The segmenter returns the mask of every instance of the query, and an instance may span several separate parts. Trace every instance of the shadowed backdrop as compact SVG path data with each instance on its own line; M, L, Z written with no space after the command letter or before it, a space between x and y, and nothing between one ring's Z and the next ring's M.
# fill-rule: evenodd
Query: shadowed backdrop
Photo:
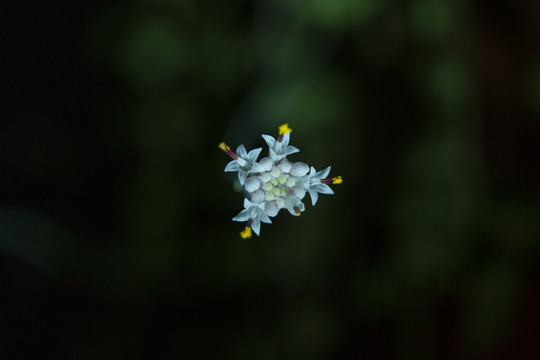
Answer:
M496 4L490 1L400 0L264 0L248 1L130 0L84 3L78 2L9 1L2 15L2 95L0 118L0 309L1 358L112 359L529 359L540 357L539 334L540 136L540 3L523 0ZM260 238L240 239L243 224L230 221L242 208L242 195L234 184L235 175L222 172L229 159L217 146L219 142L267 150L261 134L277 135L278 126L285 122L293 129L291 143L302 151L288 158L321 168L332 165L332 175L343 175L344 183L334 187L335 195L320 197L316 208L306 199L306 212L296 218L282 211L270 225L263 224Z

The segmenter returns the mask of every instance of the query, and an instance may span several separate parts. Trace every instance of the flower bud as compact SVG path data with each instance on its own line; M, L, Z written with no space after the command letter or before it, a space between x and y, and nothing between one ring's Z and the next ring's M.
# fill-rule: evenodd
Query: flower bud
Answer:
M263 201L264 197L264 191L260 190L254 191L256 192L251 193L251 201L256 203L259 202Z
M286 183L286 184L288 187L292 187L295 186L296 182L296 179L293 177L289 177Z
M260 181L257 178L253 177L248 177L245 182L244 184L245 190L251 193L259 189L261 185Z
M291 169L292 165L291 164L288 160L284 159L286 160L282 160L279 166L279 169L284 173L289 173Z
M302 162L297 162L293 164L291 169L290 172L291 175L299 177L300 176L304 176L308 173L309 169L309 166L306 164Z
M270 174L274 177L279 177L277 176L281 175L281 171L276 167L274 167L270 172Z
M267 157L263 158L259 161L259 164L263 167L264 171L269 171L271 170L273 165L273 161Z
M260 175L259 178L260 179L262 183L266 183L270 181L272 178L268 173L264 173Z
M275 201L270 201L265 204L265 210L266 212L269 217L273 217L277 215L279 211L279 209Z

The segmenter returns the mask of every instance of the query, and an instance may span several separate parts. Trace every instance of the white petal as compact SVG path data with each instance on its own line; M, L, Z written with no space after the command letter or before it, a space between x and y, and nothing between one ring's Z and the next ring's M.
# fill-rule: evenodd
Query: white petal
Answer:
M254 163L257 159L257 158L262 150L262 148L256 148L258 149L254 149L249 152L247 157L253 161Z
M224 171L227 172L234 172L239 170L240 168L239 164L234 160L230 162L229 162L225 168Z
M249 213L248 209L243 209L238 215L232 219L233 221L242 222L247 221L249 218Z
M267 144L269 148L273 148L273 147L276 142L276 141L272 136L268 135L262 135L263 138Z
M329 175L331 168L331 166L328 166L328 167L320 172L320 174L318 174L318 179L323 179L327 178L328 174Z
M254 233L258 236L260 235L260 220L256 219L254 219L251 225L251 227Z
M297 162L293 164L291 169L290 174L294 176L303 176L307 174L309 170L309 166L306 164L302 162Z
M261 185L260 181L255 177L248 177L245 182L244 185L245 188L247 192L253 192L259 189Z
M316 184L318 185L311 186L310 189L314 191L316 191L323 194L334 194L333 190L326 184Z
M251 207L255 206L257 205L253 202L251 202L248 198L244 198L244 206L247 210L248 209Z
M247 152L244 146L245 145L239 145L236 150L236 153L239 157L243 158L247 158Z
M244 185L245 180L248 174L246 174L248 173L242 170L241 169L238 173L238 175L239 181L241 185Z
M312 201L312 205L315 206L318 199L318 193L316 191L310 190L309 193Z
M290 137L290 132L287 132L287 133L283 135L282 143L281 141L283 147L287 147L288 143L289 145Z
M300 152L301 151L297 148L293 146L287 146L282 152L282 154L286 156L291 154Z
M265 223L269 223L268 224L272 223L272 222L264 210L261 210L259 214L260 221L261 221Z

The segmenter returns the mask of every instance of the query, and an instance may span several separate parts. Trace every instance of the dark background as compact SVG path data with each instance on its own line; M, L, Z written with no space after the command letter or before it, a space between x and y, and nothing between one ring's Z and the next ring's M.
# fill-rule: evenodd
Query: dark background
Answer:
M283 0L54 2L12 0L3 5L0 48L2 93L0 115L0 349L1 358L95 359L540 359L540 267L539 263L540 205L540 1L348 0ZM321 168L332 164L332 174L345 178L333 196L321 196L316 208L306 199L307 210L299 219L282 211L271 225L263 224L260 237L243 240L237 235L244 225L230 221L242 208L242 195L234 190L233 175L222 172L229 159L216 146L221 141L250 148L263 146L262 133L274 135L282 122L293 127L292 144L302 150L289 158Z

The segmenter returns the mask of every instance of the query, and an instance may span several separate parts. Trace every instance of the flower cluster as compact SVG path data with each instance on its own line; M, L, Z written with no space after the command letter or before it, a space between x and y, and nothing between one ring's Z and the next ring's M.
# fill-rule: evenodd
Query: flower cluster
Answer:
M240 234L242 238L250 238L252 230L259 236L261 222L271 223L270 218L276 216L281 209L287 209L292 215L299 216L305 209L302 200L308 192L313 205L317 203L319 193L326 194L334 194L329 184L339 184L343 181L341 177L328 178L331 167L318 172L313 168L302 162L291 162L285 157L300 151L295 147L289 145L291 129L286 124L279 126L279 135L276 139L268 135L262 135L269 148L269 156L257 161L261 148L252 150L248 153L243 144L238 147L235 153L224 143L220 143L219 147L233 159L225 168L225 172L238 172L238 178L247 195L244 201L244 209L232 221L246 222L245 228Z

